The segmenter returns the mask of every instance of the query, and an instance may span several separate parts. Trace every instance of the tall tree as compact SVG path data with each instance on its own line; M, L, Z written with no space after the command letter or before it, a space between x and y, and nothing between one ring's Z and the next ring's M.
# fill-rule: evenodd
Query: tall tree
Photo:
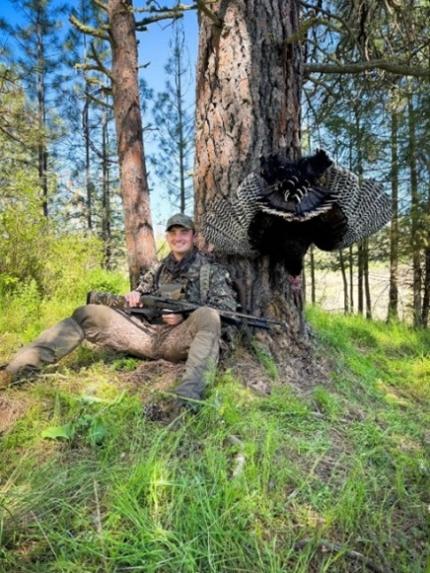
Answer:
M166 19L179 17L185 8L180 6L174 9L156 8L154 2L149 2L145 8L134 10L132 0L110 0L106 3L101 0L97 0L97 6L104 12L105 17L98 27L87 26L74 15L69 19L81 32L102 40L111 50L111 66L109 67L103 62L94 44L91 44L87 62L80 66L83 70L101 72L108 78L108 85L101 90L112 93L120 172L121 192L123 198L125 229L130 280L132 288L136 286L142 269L148 268L155 258L155 246L149 200L149 191L145 161L138 76L137 31L146 29L151 23ZM146 14L142 18L136 21L135 12Z
M391 170L390 174L392 203L392 217L390 233L390 282L389 291L388 320L398 319L398 272L399 250L399 210L398 206L399 202L399 172L398 147L399 111L394 107L391 111Z
M413 103L412 96L409 96L407 108L408 114L408 159L410 174L411 214L411 239L412 261L412 270L413 276L412 280L413 300L413 318L414 326L420 326L422 317L422 294L421 290L422 286L421 249L420 222L420 201L418 183L417 149L416 132L416 111Z
M298 157L300 152L300 92L302 77L302 50L300 42L290 42L298 28L299 4L297 0L222 0L212 5L213 13L201 13L198 67L197 72L195 188L197 220L201 219L210 201L217 195L231 196L245 176L259 165L259 157L283 149L293 157ZM250 259L244 257L226 260L240 289L243 307L254 312L266 312L269 304L273 311L289 317L290 322L299 326L300 315L290 296L289 280L284 266L265 257Z
M80 114L72 113L68 114L74 130L71 135L74 139L79 138L79 144L74 146L75 152L74 163L79 165L79 171L84 173L85 201L85 214L87 229L92 232L94 226L93 211L95 185L92 179L92 112L92 106L95 105L91 98L92 93L96 90L97 86L92 86L86 74L76 76L75 66L81 61L86 59L89 51L91 38L86 34L81 34L73 25L68 31L65 41L68 69L63 76L63 83L68 86L68 98L69 106L80 109ZM92 24L97 24L99 13L96 5L86 0L79 0L71 12L85 25Z
M62 8L54 6L53 0L13 0L14 5L23 14L24 24L15 26L6 26L17 43L17 54L16 61L20 69L20 74L28 92L37 103L39 133L37 145L37 157L39 181L43 199L42 203L44 216L48 216L49 185L48 178L49 146L49 125L47 109L47 103L50 89L61 64L61 47L58 36L58 30L61 25L60 16Z
M428 184L427 195L426 216L425 218L427 231L425 240L426 242L424 253L425 253L424 274L424 285L422 309L422 325L427 328L428 327L430 307L430 180Z

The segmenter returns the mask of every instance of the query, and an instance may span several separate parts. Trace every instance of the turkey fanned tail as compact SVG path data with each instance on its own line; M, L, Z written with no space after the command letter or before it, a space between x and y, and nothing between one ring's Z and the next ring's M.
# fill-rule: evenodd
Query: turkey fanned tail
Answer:
M372 180L364 180L361 185L356 175L332 162L324 151L319 151L313 156L296 161L290 161L278 155L262 159L260 169L251 173L244 179L230 199L214 198L202 220L202 231L205 239L224 254L251 256L266 253L268 245L274 245L269 249L272 253L276 251L276 259L283 260L283 250L291 251L293 243L298 242L304 247L312 243L324 250L332 250L347 247L366 238L384 226L391 219L391 203L389 197L384 193L380 184ZM295 264L293 275L298 272Z
M266 213L280 216L289 221L302 221L310 219L328 211L332 206L336 198L330 189L321 187L317 184L318 178L322 176L332 162L328 156L323 150L319 150L315 155L303 158L297 161L293 161L286 159L285 155L277 154L260 160L261 164L260 172L261 184L258 201L260 205L260 210Z

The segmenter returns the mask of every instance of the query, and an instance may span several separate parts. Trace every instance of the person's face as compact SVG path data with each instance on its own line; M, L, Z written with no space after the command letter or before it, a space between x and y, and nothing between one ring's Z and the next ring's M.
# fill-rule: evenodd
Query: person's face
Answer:
M171 251L175 258L181 259L193 249L194 234L193 230L189 229L179 226L172 226L166 233L166 239Z

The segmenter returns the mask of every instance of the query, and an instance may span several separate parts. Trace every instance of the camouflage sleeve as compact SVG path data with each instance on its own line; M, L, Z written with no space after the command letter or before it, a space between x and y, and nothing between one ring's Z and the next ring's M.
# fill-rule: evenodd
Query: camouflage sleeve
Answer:
M229 272L223 267L217 264L213 264L211 267L210 284L207 301L208 305L224 310L235 311L237 308L236 294L233 288Z
M155 281L156 275L160 267L161 263L156 263L151 266L148 270L141 274L138 285L135 290L143 294L151 294L155 292L156 288Z

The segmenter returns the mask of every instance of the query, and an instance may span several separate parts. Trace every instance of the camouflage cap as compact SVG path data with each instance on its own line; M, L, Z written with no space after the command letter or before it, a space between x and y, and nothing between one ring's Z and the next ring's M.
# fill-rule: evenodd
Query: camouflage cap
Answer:
M168 231L171 227L175 226L179 226L183 227L187 229L195 230L194 223L191 217L181 213L178 213L169 218L166 225L166 231Z

